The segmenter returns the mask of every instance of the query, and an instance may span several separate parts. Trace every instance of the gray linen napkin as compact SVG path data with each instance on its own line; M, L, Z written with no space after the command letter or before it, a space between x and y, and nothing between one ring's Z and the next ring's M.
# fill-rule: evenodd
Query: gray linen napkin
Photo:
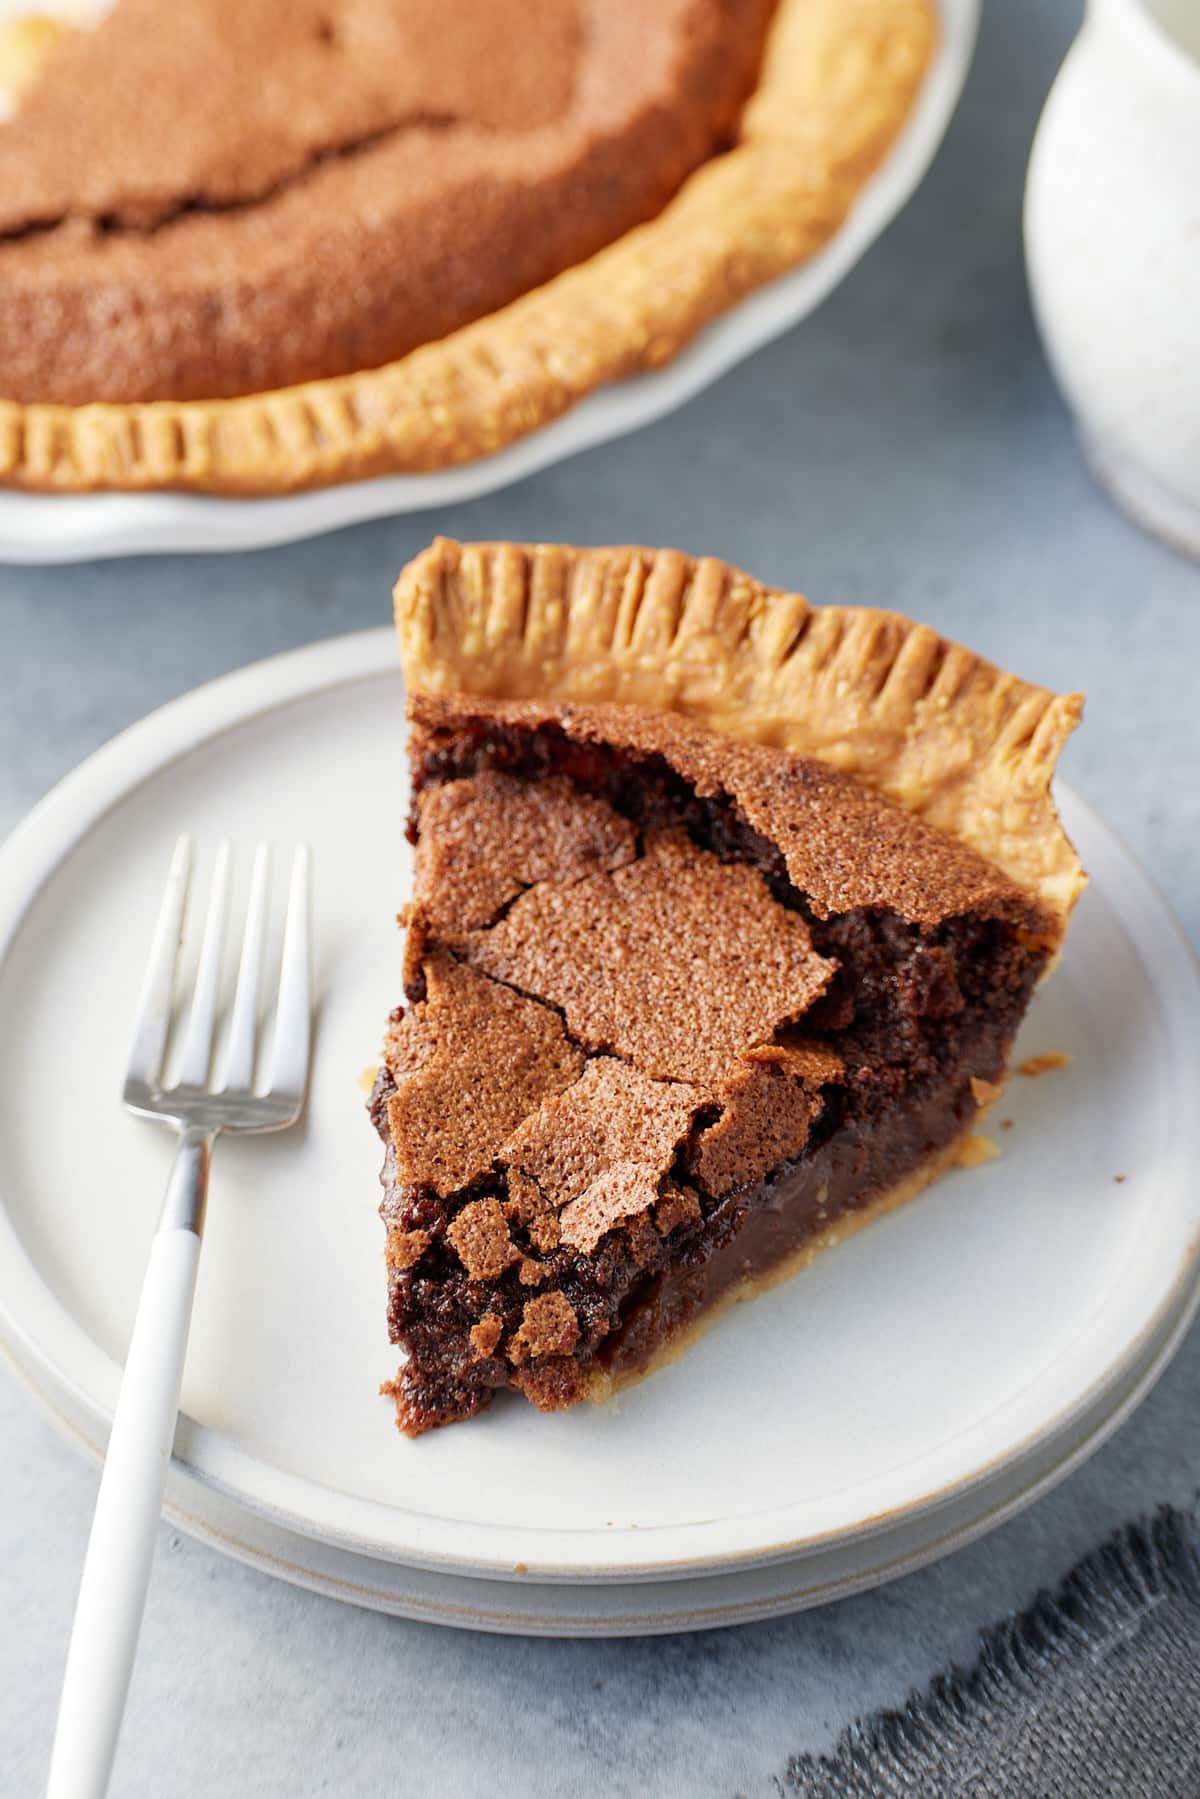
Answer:
M1150 1522L1128 1527L1077 1566L1056 1595L1041 1594L1028 1611L983 1633L975 1666L940 1676L901 1709L858 1722L845 1733L832 1757L794 1756L776 1783L779 1793L811 1799L1197 1799L1200 1794L1200 1520L1166 1508Z

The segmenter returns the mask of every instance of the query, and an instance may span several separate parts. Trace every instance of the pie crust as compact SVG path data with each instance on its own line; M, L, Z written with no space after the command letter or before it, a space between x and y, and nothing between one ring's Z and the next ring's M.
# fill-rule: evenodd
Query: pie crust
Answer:
M1045 905L1063 931L1086 878L1054 808L1050 785L1059 752L1082 715L1082 695L1058 695L1014 677L925 627L888 611L844 606L813 607L804 597L769 588L713 557L695 560L673 550L456 543L441 537L404 569L395 590L395 613L409 692L592 704L616 702L685 715L711 728L823 761L875 788L934 827L977 851Z
M486 456L555 419L597 386L668 362L703 326L755 289L810 257L843 223L859 189L881 160L907 116L936 39L933 0L782 0L770 33L759 85L745 108L737 147L703 165L655 219L507 307L381 368L231 400L61 406L0 401L0 483L41 491L181 489L246 495L277 493L382 474L442 469Z

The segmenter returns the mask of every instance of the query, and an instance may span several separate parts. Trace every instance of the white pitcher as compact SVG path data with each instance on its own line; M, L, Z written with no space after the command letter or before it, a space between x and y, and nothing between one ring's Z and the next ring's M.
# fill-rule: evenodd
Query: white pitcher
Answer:
M1134 517L1176 546L1200 558L1200 0L1089 0L1086 19L1048 98L1034 142L1025 195L1026 251L1034 308L1052 367L1077 421L1086 455L1102 482Z

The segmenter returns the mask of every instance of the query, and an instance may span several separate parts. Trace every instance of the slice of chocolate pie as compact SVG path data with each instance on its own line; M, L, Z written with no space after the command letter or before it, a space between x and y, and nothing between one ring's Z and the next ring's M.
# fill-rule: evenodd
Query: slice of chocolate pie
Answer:
M1004 1078L1017 1025L1058 947L1083 876L1048 796L1052 770L1081 702L1028 686L892 613L811 606L724 566L667 552L438 544L406 569L395 592L412 727L414 895L406 917L405 1008L393 1014L371 1109L383 1139L390 1329L407 1358L390 1389L408 1434L469 1416L510 1386L544 1410L561 1409L645 1373L727 1302L781 1277L865 1221L907 1200L959 1154Z

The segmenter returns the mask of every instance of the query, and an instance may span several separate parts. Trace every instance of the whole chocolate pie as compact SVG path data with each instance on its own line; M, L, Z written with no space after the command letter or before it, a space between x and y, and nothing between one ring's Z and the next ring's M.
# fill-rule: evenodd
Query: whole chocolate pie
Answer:
M1081 706L1010 677L927 629L885 612L808 605L716 562L659 551L438 543L404 570L395 594L412 729L414 893L406 918L405 1007L393 1013L371 1110L383 1140L390 1330L407 1357L393 1386L400 1426L411 1435L471 1415L509 1386L546 1411L605 1396L674 1352L725 1303L793 1271L821 1248L910 1197L964 1151L1005 1077L1016 1027L1059 945L1083 876L1048 794L1055 760Z
M933 44L932 0L428 0L121 0L93 28L9 41L10 84L20 86L14 117L0 125L0 480L41 489L172 486L259 493L393 470L432 469L487 454L554 417L599 384L667 359L716 313L813 252L838 226L907 114Z

